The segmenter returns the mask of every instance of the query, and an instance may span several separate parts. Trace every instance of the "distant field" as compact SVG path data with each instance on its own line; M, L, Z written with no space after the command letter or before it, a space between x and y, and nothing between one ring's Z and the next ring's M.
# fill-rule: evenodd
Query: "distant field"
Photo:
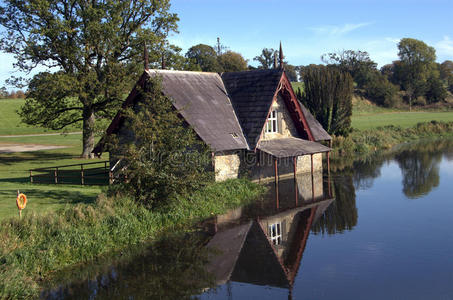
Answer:
M391 113L365 114L357 116L353 115L352 120L352 124L353 128L360 129L369 129L389 125L401 126L401 127L405 128L413 126L421 122L428 122L433 120L438 121L443 121L448 122L453 121L453 112L395 112Z
M58 132L40 127L33 127L22 123L20 117L17 113L20 109L21 106L25 103L25 99L0 99L0 135L11 135L30 134L51 133ZM68 130L71 131L77 131L81 129L73 127Z

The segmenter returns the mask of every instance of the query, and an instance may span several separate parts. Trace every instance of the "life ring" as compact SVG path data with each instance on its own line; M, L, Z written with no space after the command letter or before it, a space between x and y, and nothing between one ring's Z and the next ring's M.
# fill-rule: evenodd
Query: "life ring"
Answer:
M26 206L27 202L27 198L25 194L20 193L17 197L16 202L16 204L19 210L23 210Z

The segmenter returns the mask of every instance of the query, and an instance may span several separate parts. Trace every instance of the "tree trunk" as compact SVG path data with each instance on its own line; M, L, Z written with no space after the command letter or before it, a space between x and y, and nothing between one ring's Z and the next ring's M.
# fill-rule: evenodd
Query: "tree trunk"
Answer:
M95 120L94 113L91 107L85 107L83 111L83 151L81 157L84 158L94 158L94 153L93 155L92 151L94 147L94 126Z

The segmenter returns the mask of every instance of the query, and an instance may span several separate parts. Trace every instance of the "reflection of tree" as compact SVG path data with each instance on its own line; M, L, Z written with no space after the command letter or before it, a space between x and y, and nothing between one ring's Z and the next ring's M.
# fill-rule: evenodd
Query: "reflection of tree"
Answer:
M336 179L333 184L333 188L335 200L327 209L317 222L312 225L312 232L317 233L326 233L331 234L340 233L346 230L351 230L357 223L358 216L355 199L355 190L352 177L346 175Z
M401 169L403 176L403 191L406 196L410 198L416 198L422 195L429 193L433 187L437 187L439 183L439 166L441 159L441 153L439 152L432 153L432 149L428 148L417 147L414 151L410 150L401 152L396 155L395 159L398 163Z
M375 178L379 177L381 174L381 168L385 160L386 160L384 156L377 156L367 160L358 161L353 164L353 179L354 185L356 189L368 189L372 187Z
M178 235L166 238L153 244L139 254L135 254L112 265L107 265L92 264L74 272L77 277L67 275L71 272L65 272L62 278L56 279L60 282L73 282L69 284L65 283L54 293L43 292L43 298L51 299L55 298L62 299L193 299L193 295L200 294L206 288L215 285L212 276L204 269L207 262L208 250L202 246L199 238Z

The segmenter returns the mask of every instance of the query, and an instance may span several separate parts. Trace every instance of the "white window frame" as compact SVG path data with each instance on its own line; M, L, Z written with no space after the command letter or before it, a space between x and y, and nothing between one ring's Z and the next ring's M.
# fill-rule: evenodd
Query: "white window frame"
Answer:
M276 110L275 109L270 112L266 125L265 132L266 133L277 133L278 131L278 122L277 117L278 115Z
M277 222L279 223L275 223L268 225L269 238L271 241L273 245L281 245L282 243L282 229L281 222Z

